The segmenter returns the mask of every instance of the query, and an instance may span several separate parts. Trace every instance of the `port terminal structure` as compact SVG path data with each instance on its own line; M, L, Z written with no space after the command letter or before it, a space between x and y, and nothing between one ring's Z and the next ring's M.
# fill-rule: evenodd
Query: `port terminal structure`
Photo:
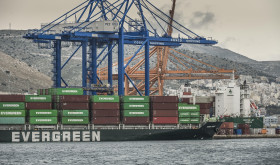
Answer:
M131 83L139 95L150 96L150 87L151 83L150 78L150 51L152 46L171 47L177 47L183 44L192 44L215 45L217 41L200 36L173 19L173 15L167 15L148 0L85 0L85 1L61 16L50 23L42 24L41 29L30 30L23 38L32 40L43 48L49 48L54 50L53 55L54 74L53 79L55 88L68 87L68 83L64 80L61 73L63 69L80 48L82 51L82 82L81 84L83 88L89 88L97 84L103 84L102 79L98 76L97 71L103 61L108 60L107 77L109 87L113 88L113 49L117 48L118 68L118 73L117 77L118 83L118 95L122 96L125 95L125 78ZM143 86L144 93L140 92L134 82L126 71L126 69L131 62L141 50L143 48L144 68ZM61 60L62 54L62 48L70 43L74 43L78 47L63 65ZM125 60L125 45L136 46L137 48L129 60ZM173 37L170 32L170 27L179 37ZM163 24L168 25L169 30L164 28ZM97 54L97 48L101 48L101 52ZM90 94L96 95L98 91L94 91Z

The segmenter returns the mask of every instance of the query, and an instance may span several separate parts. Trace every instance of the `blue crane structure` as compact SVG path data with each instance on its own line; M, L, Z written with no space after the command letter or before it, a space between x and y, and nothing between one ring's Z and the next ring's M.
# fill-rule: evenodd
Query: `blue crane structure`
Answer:
M50 46L54 49L53 59L54 69L54 75L53 79L54 83L54 87L60 88L64 82L66 88L68 86L67 82L62 78L61 73L63 69L80 48L82 51L82 87L85 88L89 87L93 84L102 83L97 74L97 69L103 61L107 58L108 62L108 83L112 88L113 84L112 72L113 50L117 46L118 68L118 95L124 96L124 76L126 76L134 87L137 88L126 73L125 69L141 49L144 49L145 67L145 95L148 96L150 92L149 89L149 56L150 46L171 46L175 47L184 44L199 44L212 45L217 44L217 41L205 38L200 36L184 26L159 9L148 0L85 0L84 2L61 16L50 23L46 24L42 24L41 29L29 31L23 38L35 40L33 41L37 43L41 43ZM61 59L61 50L64 45L71 42L79 45L71 56L66 61L62 66ZM137 50L130 60L124 65L124 44L131 45L138 45ZM163 25L173 26L174 32L178 34L178 37L169 36ZM98 55L97 48L102 48L102 50ZM172 25L170 25L170 19L172 19ZM95 95L96 91L91 93ZM102 59L101 61L97 59Z

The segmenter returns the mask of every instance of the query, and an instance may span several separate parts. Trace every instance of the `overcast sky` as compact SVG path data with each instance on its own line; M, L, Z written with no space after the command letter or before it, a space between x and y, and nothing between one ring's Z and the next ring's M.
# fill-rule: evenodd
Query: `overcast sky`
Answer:
M177 0L177 3L175 17L178 21L198 34L207 37L212 37L220 42L218 46L229 49L253 59L263 61L273 61L280 60L280 0ZM44 23L49 22L71 9L83 1L84 0L0 0L0 29L9 29L9 23L11 23L12 29L30 29L39 28L40 23ZM171 0L149 0L153 3L158 5L157 6L167 12L171 6Z

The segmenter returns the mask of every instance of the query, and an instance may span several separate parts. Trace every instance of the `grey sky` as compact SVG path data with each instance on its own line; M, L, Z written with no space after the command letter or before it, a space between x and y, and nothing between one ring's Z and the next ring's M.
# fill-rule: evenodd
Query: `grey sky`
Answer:
M256 60L272 60L270 61L280 60L280 6L280 0L177 0L177 4L175 18L184 25L200 35L207 37L212 37L220 42L218 45ZM49 22L68 11L70 9L84 1L82 0L0 0L0 29L9 29L9 23L11 23L13 29L26 29L39 28L41 22ZM166 11L171 7L171 0L149 0Z

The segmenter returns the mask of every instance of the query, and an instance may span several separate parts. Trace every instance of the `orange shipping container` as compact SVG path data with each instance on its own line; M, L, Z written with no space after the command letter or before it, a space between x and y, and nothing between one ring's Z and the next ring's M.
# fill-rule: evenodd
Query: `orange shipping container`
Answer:
M224 122L220 127L220 129L233 129L234 127L234 123L232 122Z
M262 129L261 132L261 134L266 134L267 132L267 130L266 129Z

